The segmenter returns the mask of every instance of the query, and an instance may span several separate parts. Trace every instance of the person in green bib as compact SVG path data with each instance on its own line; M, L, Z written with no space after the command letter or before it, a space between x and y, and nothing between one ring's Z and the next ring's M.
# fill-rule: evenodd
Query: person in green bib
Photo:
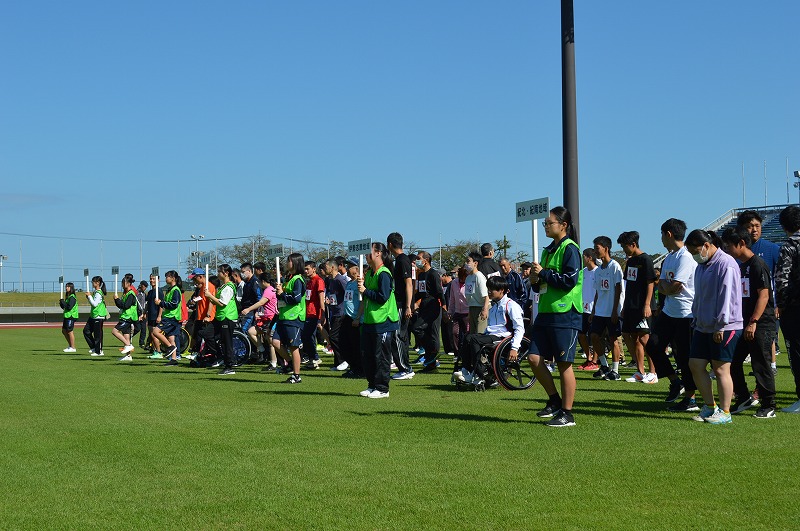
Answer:
M358 280L358 289L362 296L360 310L362 314L361 339L364 372L368 382L368 388L359 394L369 398L389 398L390 367L392 360L392 349L398 340L397 335L400 328L400 317L395 298L394 278L391 271L392 263L388 249L381 243L373 241L371 251L367 258L369 269Z
M209 303L216 306L214 325L215 336L223 356L224 367L220 370L219 375L235 375L234 364L233 333L239 316L236 298L236 287L232 279L233 271L229 264L220 264L217 270L217 277L220 284L213 294L206 286L204 294Z
M130 354L134 349L131 343L131 335L134 325L139 319L137 299L136 298L136 292L133 286L134 282L133 275L129 273L124 275L122 282L123 296L114 298L115 305L120 309L119 321L112 331L112 334L121 341L123 345L121 361L130 361L132 358Z
M87 300L90 306L90 315L83 330L84 337L89 347L90 354L93 356L103 356L102 344L103 340L103 324L108 314L106 306L104 301L104 297L107 293L106 287L102 277L96 276L91 279L92 285L92 291L86 293Z
M63 315L62 332L69 346L62 351L66 353L72 353L76 352L74 334L74 325L79 316L79 312L78 307L74 284L71 282L65 283L64 295L64 299L60 299L59 303L60 307L64 310Z
M166 289L163 301L157 297L153 302L162 309L161 320L152 332L153 337L161 343L162 352L166 352L168 360L166 365L178 365L177 357L178 353L176 338L180 336L181 324L181 310L182 300L181 279L176 271L172 270L165 274Z
M543 222L545 233L552 241L542 252L541 262L532 264L530 279L533 291L539 294L538 313L526 336L533 338L538 354L529 353L529 360L539 381L549 396L545 408L537 413L538 417L551 419L546 425L552 427L575 426L572 410L576 387L576 382L572 366L575 354L578 334L582 327L582 253L576 242L576 233L569 211L561 205L549 210L549 215ZM543 362L542 358L556 362L559 370L562 396L558 394L551 374Z
M272 339L274 349L290 366L291 374L285 382L291 384L301 383L300 371L301 359L299 347L302 341L302 332L306 318L306 286L303 276L305 261L303 256L299 253L291 253L286 260L284 282L278 283L276 287L278 314L275 332Z

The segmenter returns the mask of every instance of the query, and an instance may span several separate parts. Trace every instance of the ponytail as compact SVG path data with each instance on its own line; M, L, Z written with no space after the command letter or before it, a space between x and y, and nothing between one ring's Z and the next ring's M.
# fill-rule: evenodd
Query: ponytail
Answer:
M706 243L710 243L718 248L722 248L723 243L719 236L713 231L707 231L700 229L695 229L687 237L684 243L688 246L697 247L701 246Z
M104 296L107 295L107 291L105 283L102 277L100 276L96 276L92 278L92 282L98 282L99 284L99 288L98 288L102 293Z
M568 238L576 242L578 241L577 232L573 224L571 214L568 209L562 206L557 206L550 210L550 212L559 222L566 223L566 234Z

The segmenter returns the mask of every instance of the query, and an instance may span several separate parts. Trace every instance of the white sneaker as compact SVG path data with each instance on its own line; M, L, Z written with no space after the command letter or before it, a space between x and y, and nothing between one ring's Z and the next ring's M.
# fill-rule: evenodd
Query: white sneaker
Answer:
M122 354L127 354L135 350L133 345L126 345L121 351Z
M397 370L397 365L395 363L391 363L390 368L390 370Z
M463 381L466 383L470 383L472 382L474 377L473 373L464 367L464 368L461 369L461 381Z
M389 397L389 392L382 392L376 389L371 392L367 397L372 399L387 398Z
M455 371L452 378L454 382L457 381L461 382L465 382L465 379L461 371Z
M119 358L118 362L119 361L121 362L126 361L132 361L133 359L131 355L129 354Z
M76 352L76 349L71 347L68 347L62 350L64 351L62 352L67 353L71 353Z
M415 375L416 374L412 371L408 372L404 372L400 371L402 372L398 372L390 377L394 380L408 380L412 379Z
M646 384L654 384L658 383L658 378L656 374L652 373L648 373L643 376L642 382Z
M455 354L454 352L448 352L447 355L449 356L453 356L454 358Z
M345 371L349 368L349 364L345 361L336 366L331 369L333 371Z
M631 383L637 383L642 381L643 377L641 373L637 371L632 376L625 379L626 382Z
M371 388L368 388L363 391L359 392L360 396L367 397L375 390Z
M98 353L96 353L92 352L91 355L95 357L104 356L104 352L102 350Z

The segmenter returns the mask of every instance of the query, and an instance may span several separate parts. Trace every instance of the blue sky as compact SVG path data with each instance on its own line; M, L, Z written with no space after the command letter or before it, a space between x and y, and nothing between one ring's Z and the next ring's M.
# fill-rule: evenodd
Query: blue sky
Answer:
M553 205L562 203L560 31L560 2L367 1L66 3L33 1L4 3L0 9L0 233L0 253L8 255L4 281L17 280L21 239L24 281L56 279L60 272L62 244L66 277L79 277L84 266L109 277L112 264L139 274L139 245L110 240L188 240L190 234L205 234L204 250L212 248L211 239L258 233L316 240L382 239L394 229L423 246L476 237L489 241L506 237L529 249L530 225L514 223L514 203L548 195ZM797 2L594 2L575 0L579 165L583 246L597 235L639 230L645 251L661 252L657 229L668 216L681 217L692 228L705 225L728 209L742 206L741 164L745 165L747 205L764 205L764 164L767 160L767 202L786 203L786 157L791 171L800 169L800 114L796 96L800 82ZM195 247L191 244L143 243L142 267L173 267ZM60 239L29 238L6 233L55 236Z

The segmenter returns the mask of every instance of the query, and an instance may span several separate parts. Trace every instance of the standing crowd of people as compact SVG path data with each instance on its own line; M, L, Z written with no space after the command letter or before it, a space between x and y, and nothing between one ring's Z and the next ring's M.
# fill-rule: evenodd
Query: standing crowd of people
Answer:
M666 400L672 412L696 412L694 420L711 424L730 424L732 416L757 405L756 419L775 418L777 321L782 323L798 399L800 389L800 207L790 205L778 217L789 238L782 247L761 238L762 219L755 210L740 213L736 226L718 234L702 230L687 231L685 222L671 217L661 225L661 240L667 252L659 271L639 246L639 232L625 231L616 240L627 258L622 264L612 258L612 239L607 236L595 237L591 248L580 250L568 209L554 207L542 224L549 242L538 261L520 264L518 272L506 257L496 261L490 243L467 255L462 266L449 271L435 269L428 251L406 254L402 234L390 233L385 243L373 242L364 265L351 258L335 257L318 264L295 252L284 258L276 279L269 275L263 262L219 266L213 275L198 267L189 276L195 291L184 301L182 280L176 271L167 271L163 288L154 275L136 285L132 274L123 275L122 294L114 297L120 318L111 333L122 343L120 361L132 361L134 336L151 357L178 366L183 351L181 325L190 322L189 359L210 361L222 376L235 374L234 331L240 328L252 344L255 361L264 364L264 370L286 374L288 384L302 384L301 371L321 368L318 343L333 357L332 369L347 377L367 380L362 397L388 399L390 382L413 379L417 372L433 372L440 366L440 350L456 356L455 382L473 382L482 377L478 358L485 347L510 336L510 363L528 363L548 398L537 415L552 427L574 426L575 370L590 370L595 378L611 381L621 380L622 338L636 372L626 382L649 384L670 381ZM91 356L103 356L103 324L110 317L105 304L106 285L97 275L85 295L91 311L83 331ZM74 325L79 316L76 286L67 282L63 299L65 352L75 352ZM742 367L749 359L756 384L752 392ZM587 359L581 366L574 363L578 344ZM419 358L410 360L412 335ZM783 411L800 413L800 400ZM530 345L525 353L520 348L524 337ZM559 388L552 374L559 372Z

